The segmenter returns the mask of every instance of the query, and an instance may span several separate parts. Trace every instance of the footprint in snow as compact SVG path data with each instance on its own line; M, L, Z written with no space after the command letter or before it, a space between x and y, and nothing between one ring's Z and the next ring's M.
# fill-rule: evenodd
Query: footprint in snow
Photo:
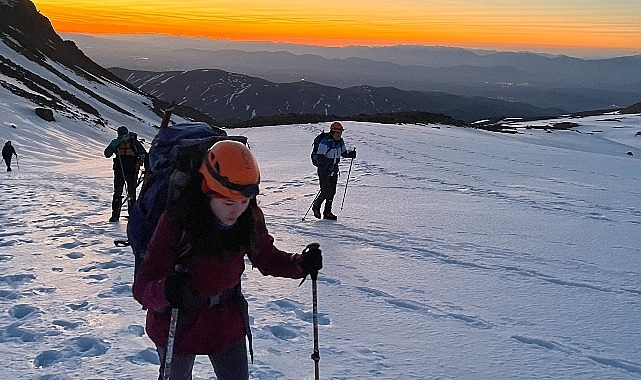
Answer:
M12 317L16 319L23 319L38 313L40 313L40 309L33 306L24 304L19 304L21 305L16 305L9 309L8 314Z
M287 299L284 299L271 302L267 307L279 309L282 313L292 312L301 320L311 323L313 323L313 311L304 311L302 305L295 301ZM317 321L319 325L329 325L330 321L326 314L322 313L317 313Z
M62 320L53 320L52 323L53 325L58 326L65 330L73 330L77 328L80 324L81 323Z
M94 357L103 355L111 348L110 344L98 338L85 336L70 339L64 342L63 347L59 350L48 350L41 353L36 356L33 363L34 367L39 368L44 368L49 367L61 361L67 361L71 358L76 357Z
M132 363L140 365L146 365L150 364L155 365L160 365L160 363L157 352L154 348L147 348L147 349L140 351L136 355L130 356L126 356L125 359Z

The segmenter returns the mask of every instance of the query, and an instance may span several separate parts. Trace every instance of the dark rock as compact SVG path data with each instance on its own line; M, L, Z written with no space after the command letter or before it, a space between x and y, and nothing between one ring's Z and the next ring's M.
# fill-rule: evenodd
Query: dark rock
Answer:
M55 120L52 109L40 108L36 108L35 111L36 115L37 115L44 120L51 122Z

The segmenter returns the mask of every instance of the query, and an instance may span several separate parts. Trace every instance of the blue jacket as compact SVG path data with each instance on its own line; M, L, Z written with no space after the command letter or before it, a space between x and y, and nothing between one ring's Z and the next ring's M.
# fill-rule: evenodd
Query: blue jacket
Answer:
M331 176L338 175L340 158L343 157L347 158L353 156L348 151L345 143L343 139L337 140L330 136L327 136L320 141L317 151L318 167L317 171L319 175Z

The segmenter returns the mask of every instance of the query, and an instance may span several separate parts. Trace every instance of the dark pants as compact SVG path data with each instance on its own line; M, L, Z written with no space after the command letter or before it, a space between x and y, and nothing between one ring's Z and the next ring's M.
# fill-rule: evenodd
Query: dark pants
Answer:
M324 173L319 172L318 175L319 176L320 192L313 205L313 209L319 210L323 202L325 202L325 213L331 213L331 207L336 191L338 175L328 175Z
M7 157L3 156L3 158L5 162L7 168L7 172L12 171L11 167L11 163L12 157L11 155Z
M246 342L244 337L242 341L226 350L212 355L207 355L213 367L218 380L249 380L249 375ZM170 379L175 380L191 380L193 367L196 355L184 354L178 355L174 352L171 362ZM159 373L159 380L163 379L166 348L157 347L157 351L161 362Z
M128 206L129 212L136 200L137 182L137 169L135 165L120 165L120 162L114 162L114 191L112 201L112 217L117 218L120 216L120 210L122 206L122 196L125 183L127 184Z

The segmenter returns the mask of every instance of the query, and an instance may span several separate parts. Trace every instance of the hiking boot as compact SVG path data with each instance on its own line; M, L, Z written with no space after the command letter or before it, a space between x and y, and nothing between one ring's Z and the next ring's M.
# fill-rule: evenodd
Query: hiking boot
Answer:
M320 210L323 199L321 199L317 194L317 196L313 203L312 204L312 208L313 214L315 218L319 219L321 218L321 214Z
M333 201L329 200L327 200L325 204L324 212L323 213L323 217L324 219L333 220L337 220L337 217L333 214L331 210Z
M331 212L327 212L323 214L323 218L325 219L332 220L337 220L337 216L331 213Z
M110 216L109 222L117 222L120 216L121 206L121 197L119 196L114 196L112 200L112 209L111 218Z

